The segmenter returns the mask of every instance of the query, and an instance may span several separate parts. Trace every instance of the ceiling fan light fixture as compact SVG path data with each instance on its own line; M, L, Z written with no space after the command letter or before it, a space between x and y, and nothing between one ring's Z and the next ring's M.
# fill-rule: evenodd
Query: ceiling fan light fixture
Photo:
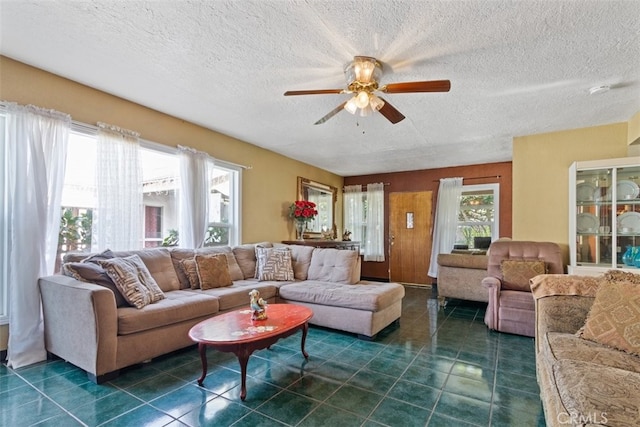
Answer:
M353 96L350 100L345 103L344 108L347 111L352 114L355 114L358 108L357 104L356 103L356 96Z
M369 105L370 99L370 94L365 91L359 91L355 98L355 102L357 106L357 107L362 109Z
M385 103L378 97L374 94L370 94L370 105L373 110L378 111L383 107Z
M365 117L371 115L373 112L372 108L371 108L368 103L365 107L359 109L359 114L361 117Z
M356 56L352 62L347 65L345 72L347 83L350 84L357 81L363 84L366 84L379 81L382 71L381 65L375 58L363 56Z

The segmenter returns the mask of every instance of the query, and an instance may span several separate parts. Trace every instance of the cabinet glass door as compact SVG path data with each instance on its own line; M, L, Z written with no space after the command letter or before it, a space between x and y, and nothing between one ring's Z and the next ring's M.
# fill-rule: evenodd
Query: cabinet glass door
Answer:
M617 241L617 267L640 267L640 201L639 197L640 189L638 184L640 183L640 167L616 168L616 183L610 194L614 197L615 215L615 225ZM635 256L638 252L638 260L623 259L625 253ZM629 247L633 249L628 252Z
M576 259L578 265L590 265L612 264L612 258L615 254L612 238L613 223L615 216L614 204L610 196L615 174L613 169L606 169L582 170L576 172Z

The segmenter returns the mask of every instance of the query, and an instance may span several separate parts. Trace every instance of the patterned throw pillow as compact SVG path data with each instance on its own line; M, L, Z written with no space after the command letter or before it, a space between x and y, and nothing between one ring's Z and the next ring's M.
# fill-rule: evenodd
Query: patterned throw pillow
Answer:
M157 283L144 263L141 258L137 255L134 255L124 258L123 258L136 265L138 272L139 279L142 283L148 290L150 293L151 303L159 301L165 298L164 293Z
M204 290L220 287L229 286L233 284L230 274L226 254L212 254L210 255L196 255L194 259L197 269L197 274L201 289Z
M287 248L272 248L256 247L256 277L261 281L294 281L295 279L292 263L291 251Z
M106 272L99 264L91 262L69 262L62 265L62 273L67 276L75 278L77 280L102 286L111 290L114 294L117 307L129 306L128 303Z
M640 356L640 284L628 282L611 282L602 284L597 291L595 299L584 326L581 330L580 336L585 339L624 351L635 355Z
M134 255L129 257L103 260L98 260L98 262L104 269L128 303L139 309L151 303L159 300L165 298L164 294L159 287L138 255Z
M534 277L541 274L546 274L547 271L545 262L540 260L520 260L506 259L501 261L501 266L503 277L503 288L509 290L526 291L530 291L530 287L529 280Z
M198 272L196 263L195 258L185 258L180 261L183 270L189 282L191 289L200 289L200 281L198 276Z

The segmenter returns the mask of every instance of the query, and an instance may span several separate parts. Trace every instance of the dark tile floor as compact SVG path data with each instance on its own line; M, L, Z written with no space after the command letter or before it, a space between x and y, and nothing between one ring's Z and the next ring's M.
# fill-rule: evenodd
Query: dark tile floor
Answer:
M306 363L300 352L300 334L281 340L269 350L257 351L249 361L248 395L244 403L239 398L239 365L233 354L208 351L209 373L201 388L195 382L202 370L196 348L192 347L124 372L114 381L101 385L91 383L84 372L61 360L51 361L16 370L0 365L0 425L5 426L196 426L367 426L545 426L535 375L534 339L488 331L482 321L486 305L452 300L445 308L439 308L430 289L407 287L401 322L382 331L375 342L362 341L352 335L315 327L310 328L306 348L311 356Z

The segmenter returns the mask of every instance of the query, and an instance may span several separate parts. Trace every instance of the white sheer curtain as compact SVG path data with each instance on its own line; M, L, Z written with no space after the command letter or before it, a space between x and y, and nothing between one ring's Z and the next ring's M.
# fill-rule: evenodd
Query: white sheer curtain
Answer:
M93 214L92 251L99 251L107 249L116 250L130 250L142 247L143 190L142 185L142 174L139 159L139 134L135 132L98 122L96 174L97 207Z
M343 221L344 225L344 229L349 231L352 233L350 237L352 241L361 242L364 247L364 212L363 193L361 185L351 185L344 187L343 195L344 215Z
M438 272L437 257L439 253L450 253L454 246L456 239L456 235L462 190L463 178L459 177L453 178L445 178L440 180L436 207L430 264L428 275L435 278Z
M53 274L54 269L60 221L60 205L64 176L67 146L71 120L69 115L32 106L20 106L9 102L7 106L5 145L6 161L4 171L7 184L0 192L6 202L5 219L2 224L8 240L1 256L6 257L9 305L8 365L15 369L46 359L39 290L37 281L39 277Z
M384 249L384 183L374 183L372 184L367 184L367 217L366 219L367 239L364 250L364 261L370 261L381 262L385 260Z
M212 158L207 154L187 147L179 146L181 184L180 189L180 200L181 212L179 234L181 247L190 248L198 248L204 245L208 223L211 166L213 165Z

